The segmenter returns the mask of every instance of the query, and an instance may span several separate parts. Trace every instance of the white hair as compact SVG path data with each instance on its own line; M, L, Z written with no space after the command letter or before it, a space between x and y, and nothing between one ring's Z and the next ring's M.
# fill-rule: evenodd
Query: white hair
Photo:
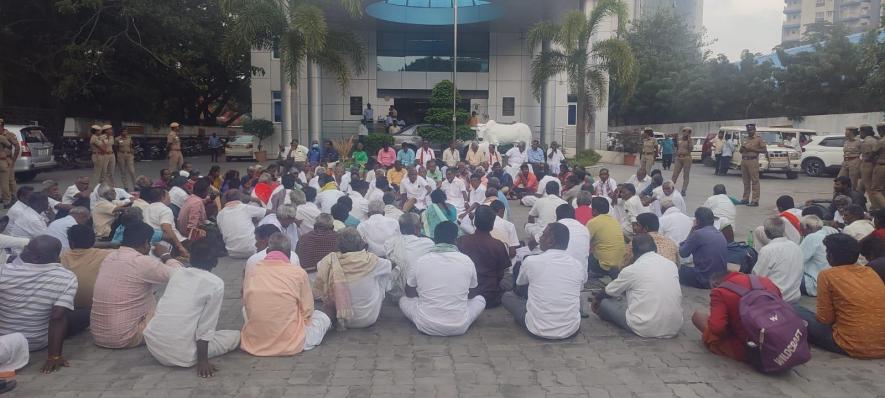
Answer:
M290 204L286 204L288 205L283 205L279 207L276 211L276 215L278 219L285 218L292 219L296 219L296 207Z
M675 184L671 181L673 180L667 180L662 183L662 187L672 188L674 185Z
M661 199L661 201L660 205L662 209L666 209L676 206L671 198L663 198L665 199Z
M823 226L823 222L818 216L814 215L808 215L801 218L800 224L801 228L806 232L806 234L815 232L820 230Z
M763 224L764 231L766 235L769 239L774 239L782 237L785 235L785 225L783 220L778 216L774 216L766 219Z
M368 213L371 214L384 214L385 210L385 205L383 201L373 200L368 203Z

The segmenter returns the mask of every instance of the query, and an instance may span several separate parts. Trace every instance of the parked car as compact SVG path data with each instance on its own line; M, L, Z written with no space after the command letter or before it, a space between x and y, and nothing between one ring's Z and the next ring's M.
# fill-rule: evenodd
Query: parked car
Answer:
M51 170L56 167L57 164L53 154L54 145L47 139L44 127L33 125L5 125L6 129L15 134L21 145L21 153L14 165L15 176L18 181L26 182L34 179L39 172Z
M419 134L419 130L432 127L434 126L430 124L414 124L403 128L397 133L393 135L394 139L394 145L398 150L404 142L415 151L419 146L420 148L423 139Z
M226 144L225 151L225 156L226 160L247 158L245 159L254 159L254 153L257 151L258 141L257 137L250 135L241 135Z
M801 157L801 166L806 175L817 177L829 174L836 174L842 165L843 159L843 145L845 138L843 135L823 135L821 136L812 136L809 141L804 145Z
M800 134L812 137L816 135L816 131L787 128L781 128L757 126L757 133L766 144L769 156L760 155L759 160L760 174L784 173L788 179L794 179L798 177L798 172L802 169L800 160L801 152L797 149L783 145L785 134ZM735 148L739 148L742 142L748 138L745 126L722 126L719 131L723 133L726 140L736 139ZM739 170L743 158L736 152L731 161L730 169Z

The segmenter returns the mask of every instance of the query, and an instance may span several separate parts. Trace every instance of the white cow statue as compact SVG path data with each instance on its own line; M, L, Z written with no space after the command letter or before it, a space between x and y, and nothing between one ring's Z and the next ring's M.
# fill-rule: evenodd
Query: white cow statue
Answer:
M499 124L490 119L487 123L478 125L476 130L477 132L477 138L482 140L483 142L496 145L517 143L518 142L530 143L532 140L532 134L529 126L523 123L507 124Z

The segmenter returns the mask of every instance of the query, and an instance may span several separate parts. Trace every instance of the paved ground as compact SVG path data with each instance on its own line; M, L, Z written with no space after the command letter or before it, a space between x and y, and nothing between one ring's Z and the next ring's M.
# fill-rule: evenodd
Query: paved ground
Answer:
M533 338L517 328L503 307L484 312L465 336L445 338L423 336L412 327L395 306L385 305L378 323L369 329L330 333L319 348L293 357L260 359L238 351L214 360L220 370L214 379L200 380L193 369L166 368L158 364L144 348L116 351L97 348L87 333L65 342L65 354L72 366L50 376L38 373L46 352L33 352L31 364L18 374L20 387L11 397L364 397L368 396L465 397L536 397L551 396L634 397L694 397L837 396L866 397L885 396L885 361L859 361L815 350L813 361L779 377L762 376L746 366L708 353L699 342L700 335L688 322L691 311L707 306L706 292L685 288L683 305L686 321L678 338L667 340L643 339L619 330L591 316L583 321L580 333L567 341L549 342ZM762 183L764 194L759 208L739 207L738 230L744 233L774 211L774 202L780 194L792 194L799 200L828 195L830 179L802 177L791 182L779 177L765 178ZM228 284L219 328L239 329L242 325L240 291L243 262L223 259L216 271ZM695 164L687 204L692 209L701 204L718 181L726 184L730 193L741 193L740 176L714 177L711 169ZM37 178L55 178L67 186L78 173L70 171L44 174ZM613 165L611 174L619 181L626 180L634 169ZM139 172L157 175L162 163L139 163ZM515 206L517 220L525 220L527 209ZM207 158L195 161L200 171L208 170ZM803 303L813 307L812 299ZM247 163L236 164L243 170Z

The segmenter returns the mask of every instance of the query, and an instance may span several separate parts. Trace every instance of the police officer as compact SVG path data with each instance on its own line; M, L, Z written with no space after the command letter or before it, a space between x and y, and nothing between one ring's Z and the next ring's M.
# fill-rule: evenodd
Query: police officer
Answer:
M873 172L876 164L875 156L878 144L875 133L871 125L864 124L860 126L860 135L862 139L861 150L861 182L857 191L864 193L871 190Z
M3 131L0 135L0 196L7 209L11 206L13 192L8 189L10 188L9 179L14 180L14 169L10 168L10 164L8 160L13 156L11 154L14 149L13 145L6 136L5 123L4 119L0 119L0 131Z
M134 166L134 156L132 143L132 139L128 134L128 130L124 127L116 141L117 151L117 165L119 166L121 177L123 187L127 189L130 187L134 188L135 177Z
M879 137L875 157L876 165L873 172L870 197L871 205L871 209L885 209L885 123L879 123L876 127Z
M15 134L10 131L5 129L5 124L0 118L0 131L12 147L10 150L10 156L7 157L7 162L8 176L4 181L6 182L0 182L6 184L11 196L15 195L18 189L15 178L15 168L14 166L16 161L21 154L21 146L18 139Z
M747 124L746 129L748 134L748 138L742 142L739 151L742 155L741 168L744 190L742 203L752 207L758 206L760 193L759 174L759 164L758 159L760 154L765 154L767 157L767 149L766 145L761 138L756 133L756 128L755 124ZM751 196L752 189L752 200L750 200Z
M674 184L677 182L681 172L684 172L684 178L681 192L683 196L686 196L692 162L691 153L693 146L691 138L692 129L689 127L684 127L679 136L676 143L676 158L674 170L672 176L672 181Z
M654 138L654 134L652 128L645 128L643 131L643 137L642 144L640 168L650 171L654 167L654 163L658 150L658 144Z
M110 158L113 157L112 142L107 140L107 135L103 132L107 129L111 129L111 125L105 125L100 127L99 131L90 138L90 148L92 152L92 156L94 163L94 168L91 181L93 181L96 186L104 182L113 183L108 178L108 170Z
M859 182L861 175L861 168L860 157L862 150L861 140L857 138L859 131L857 127L845 127L845 135L846 139L843 145L843 162L838 176L848 176L851 181L851 185L853 190L859 191Z
M114 186L114 173L116 169L116 159L114 153L114 146L115 142L113 129L111 125L104 125L102 128L103 137L106 144L107 152L105 156L107 165L104 171L105 177L104 177L111 186Z
M179 133L180 125L176 122L170 123L170 131L167 137L167 143L169 154L169 169L173 171L178 171L184 162L181 150L181 143Z

